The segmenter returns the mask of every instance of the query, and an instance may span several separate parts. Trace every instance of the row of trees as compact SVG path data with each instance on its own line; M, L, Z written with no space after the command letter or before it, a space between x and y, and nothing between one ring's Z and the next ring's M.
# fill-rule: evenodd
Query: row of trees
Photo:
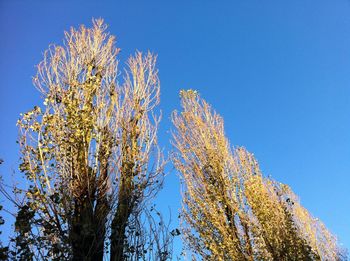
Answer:
M173 143L177 150L173 155L173 161L183 178L183 205L184 237L188 247L205 260L341 260L346 258L336 244L336 238L329 232L321 221L312 217L308 211L300 205L297 197L289 187L262 175L257 162L253 155L243 148L239 147L232 151L228 140L225 136L223 119L211 109L210 105L200 98L196 91L190 90L181 92L182 111L179 113L175 111L172 118L175 129L173 133Z
M2 256L16 260L113 260L166 260L172 258L172 238L181 232L177 229L170 231L159 213L149 203L161 188L164 177L164 157L157 144L157 131L160 118L155 111L159 102L160 88L155 55L138 53L128 59L125 70L119 71L117 58L119 50L115 45L115 38L107 33L103 20L93 20L93 28L80 27L65 33L64 46L52 46L45 52L43 61L39 64L34 83L43 96L45 107L36 106L19 119L21 156L20 170L25 174L26 186L15 186L13 198L3 192L17 207L15 226L15 234L11 240L12 249L2 248ZM184 187L183 193L182 230L187 247L199 258L207 260L338 260L342 259L334 236L302 207L290 188L271 179L263 177L253 156L243 148L236 148L233 152L224 133L223 120L192 90L181 92L182 112L173 114L173 143L177 151L172 154L172 161L182 175Z

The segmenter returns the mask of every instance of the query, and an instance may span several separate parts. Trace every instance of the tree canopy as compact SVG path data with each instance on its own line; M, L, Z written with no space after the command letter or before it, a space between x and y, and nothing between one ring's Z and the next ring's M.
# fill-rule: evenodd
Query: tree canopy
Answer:
M154 222L145 227L145 221L152 220L147 211L147 201L153 197L162 185L164 174L163 170L164 162L162 154L157 145L157 130L160 119L156 114L155 109L159 102L160 86L157 70L155 66L156 58L151 52L144 55L139 52L129 58L123 71L119 72L117 58L119 50L115 45L115 37L108 34L102 19L93 20L93 28L82 27L65 32L65 40L63 45L53 45L45 52L43 61L38 65L38 71L33 82L43 96L44 106L35 106L33 110L23 114L18 123L20 130L21 161L20 170L24 173L29 187L16 189L25 198L20 202L16 203L19 208L15 225L17 234L15 241L17 258L28 260L32 259L73 260L101 260L108 252L111 260L121 260L133 258L151 259L155 256L165 256L170 252L167 237L163 238L152 234Z
M184 238L189 248L205 260L340 260L339 251L336 243L336 239L318 219L312 217L306 209L301 206L297 197L287 185L278 182L268 177L264 177L254 156L244 148L238 147L232 150L228 140L225 135L223 119L215 112L207 102L200 98L196 91L190 90L180 92L182 111L174 111L172 119L175 127L173 134L173 143L177 151L172 155L175 166L182 175L184 187L183 196L183 209L182 213Z

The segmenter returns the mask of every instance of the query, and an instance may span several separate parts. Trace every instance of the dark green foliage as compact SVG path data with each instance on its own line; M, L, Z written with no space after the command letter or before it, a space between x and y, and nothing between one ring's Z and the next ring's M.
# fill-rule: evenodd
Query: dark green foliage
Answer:
M6 260L8 259L8 255L9 247L3 247L1 240L0 242L0 260ZM5 222L4 218L1 215L0 217L0 225L3 225ZM0 211L4 208L2 207L4 206L0 205ZM2 233L2 231L0 231L0 236Z
M33 224L33 220L35 213L31 207L29 203L28 203L18 208L17 216L15 223L15 227L16 235L14 239L12 239L15 245L15 251L13 251L14 258L17 260L33 260L34 255L31 249L32 244L34 243L34 239L31 233L32 226Z

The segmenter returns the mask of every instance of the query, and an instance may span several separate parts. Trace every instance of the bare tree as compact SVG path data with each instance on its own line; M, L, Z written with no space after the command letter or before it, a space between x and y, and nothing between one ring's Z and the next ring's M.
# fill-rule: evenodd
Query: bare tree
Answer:
M311 216L305 208L301 207L296 197L289 187L262 176L259 166L253 155L242 148L237 148L232 151L224 132L224 125L223 120L205 101L201 99L196 91L190 90L180 92L182 112L174 112L172 118L175 129L173 133L173 144L177 150L172 157L175 166L182 175L184 185L182 214L184 238L188 247L195 253L205 260L335 260L339 259L336 239L328 231L321 222Z
M17 217L17 238L27 239L24 245L39 259L66 260L102 260L104 256L110 256L111 260L127 260L145 259L154 252L149 244L168 244L163 248L168 248L170 241L162 242L152 234L145 214L149 201L161 187L164 175L163 169L164 163L163 156L157 145L157 131L160 117L155 115L155 107L159 104L160 86L156 66L156 57L150 53L143 55L139 52L129 58L126 69L119 73L117 56L120 50L115 47L115 38L107 33L102 19L93 20L93 28L82 27L65 32L65 41L63 46L52 46L44 53L44 59L38 66L38 72L34 79L34 84L44 97L44 107L36 106L30 111L24 114L18 122L20 129L21 163L20 167L28 183L28 187L16 191L25 197L23 202L16 202L20 208ZM145 239L152 239L152 243Z

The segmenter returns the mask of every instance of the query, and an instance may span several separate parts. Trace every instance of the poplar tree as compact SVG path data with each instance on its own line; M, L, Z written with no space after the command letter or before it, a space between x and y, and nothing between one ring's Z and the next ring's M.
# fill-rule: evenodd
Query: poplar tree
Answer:
M163 225L156 227L152 216L147 210L148 203L161 187L164 175L163 169L164 163L162 154L157 144L157 131L160 118L155 111L160 99L160 84L156 67L156 56L148 52L144 56L140 51L129 58L124 69L118 70L118 59L119 50L115 44L115 37L106 32L107 27L101 19L93 20L92 28L82 27L65 32L64 45L52 45L44 54L44 60L37 66L38 72L32 81L43 97L43 106L38 105L22 115L18 123L20 130L21 161L20 169L25 175L27 187L15 189L24 199L16 202L19 209L15 226L17 235L14 241L17 250L14 254L18 259L29 260L33 258L41 260L101 260L107 256L113 261L118 260L152 259L156 257L169 258L171 251L167 234L163 237L155 232L164 229Z
M211 107L207 102L200 98L196 91L188 90L180 93L182 111L174 111L172 118L175 129L173 133L173 144L176 149L172 157L175 166L181 174L183 185L183 192L182 229L186 246L194 253L205 260L340 260L339 253L335 238L318 219L313 218L306 209L301 206L297 197L288 186L263 176L255 157L245 149L240 147L232 149L225 135L223 119Z

